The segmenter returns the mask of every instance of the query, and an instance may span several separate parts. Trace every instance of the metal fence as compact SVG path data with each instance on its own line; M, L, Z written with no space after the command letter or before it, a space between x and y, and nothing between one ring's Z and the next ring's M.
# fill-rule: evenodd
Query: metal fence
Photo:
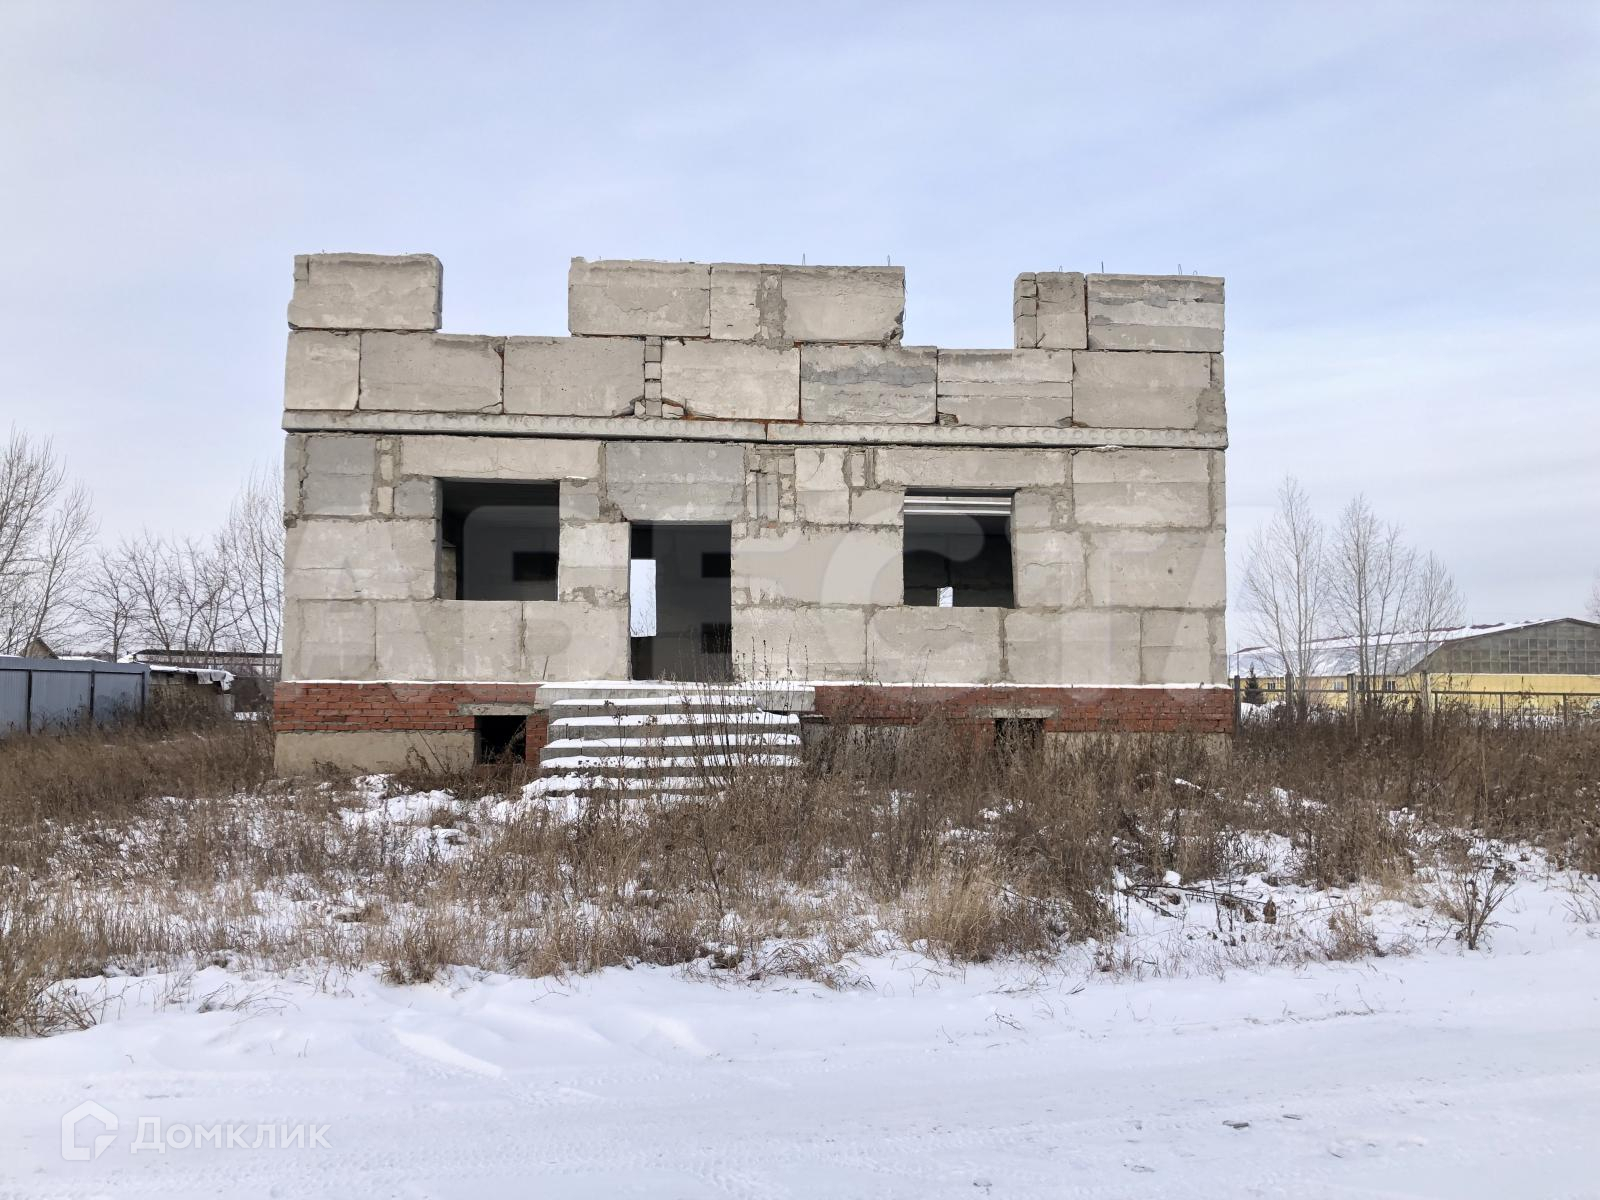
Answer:
M1375 714L1414 713L1427 718L1439 713L1458 714L1499 723L1556 726L1600 723L1600 692L1559 692L1520 690L1486 690L1452 687L1423 673L1403 680L1364 680L1352 674L1341 681L1316 680L1304 686L1289 680L1273 688L1259 686L1260 703L1251 699L1248 679L1232 679L1237 717L1284 708L1304 709L1308 716L1335 717L1356 721Z
M70 659L58 660L0 656L0 735L21 732L39 732L94 722L103 724L143 711L149 699L149 668L143 664Z

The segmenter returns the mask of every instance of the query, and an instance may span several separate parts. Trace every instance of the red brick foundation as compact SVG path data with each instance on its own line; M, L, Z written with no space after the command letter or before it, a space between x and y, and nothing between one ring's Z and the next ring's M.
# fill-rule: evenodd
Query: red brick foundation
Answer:
M983 722L1006 716L1042 719L1045 732L1153 732L1232 733L1234 726L1233 695L1227 687L973 687L824 684L815 686L815 712L832 724L914 724L934 714ZM274 725L281 732L472 731L476 714L469 706L491 704L533 704L538 684L403 683L280 683L275 692ZM528 718L527 743L530 756L546 742L548 718L537 712Z

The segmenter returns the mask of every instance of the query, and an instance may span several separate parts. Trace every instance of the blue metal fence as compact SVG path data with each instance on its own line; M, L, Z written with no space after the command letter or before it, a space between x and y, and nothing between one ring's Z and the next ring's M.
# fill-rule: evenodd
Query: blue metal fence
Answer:
M89 722L104 723L143 711L150 695L149 669L145 664L66 659L60 660L0 656L0 736L16 732L40 732Z

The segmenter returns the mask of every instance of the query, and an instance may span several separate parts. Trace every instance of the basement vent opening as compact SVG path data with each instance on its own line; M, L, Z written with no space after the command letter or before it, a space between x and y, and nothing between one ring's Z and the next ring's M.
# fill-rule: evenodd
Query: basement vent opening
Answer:
M903 558L905 604L912 606L1014 608L1013 561L1010 528L1012 494L910 491L905 498Z
M524 761L526 754L526 717L518 715L479 716L475 720L475 762L482 764Z
M1031 754L1040 750L1044 742L1044 721L1040 718L1011 717L995 719L994 724L994 747L1002 753Z

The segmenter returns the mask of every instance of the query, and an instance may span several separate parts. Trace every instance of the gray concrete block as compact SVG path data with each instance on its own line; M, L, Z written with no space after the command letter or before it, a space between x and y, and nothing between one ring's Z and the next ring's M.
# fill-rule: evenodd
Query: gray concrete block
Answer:
M607 496L627 520L732 522L744 514L745 452L743 445L691 442L614 442L605 448L605 483Z
M710 266L710 336L715 339L751 341L773 344L783 342L782 267L754 264L717 263Z
M850 500L850 520L852 524L862 526L885 525L899 528L903 521L904 491L889 489L860 489L852 492Z
M899 605L903 599L902 539L898 530L798 526L734 539L732 546L733 583L736 602L751 605L811 604L836 605Z
M316 330L292 330L289 335L286 355L284 405L285 409L332 410L351 410L356 409L359 381L360 335Z
M1004 610L993 608L945 608L916 606L880 609L871 616L868 625L868 669L871 679L888 683L915 682L985 684L1002 680L1001 622Z
M1057 530L1069 528L1072 521L1072 507L1070 491L1064 484L1053 488L1035 488L1018 490L1013 497L1011 525L1014 531Z
M1190 450L1110 449L1077 451L1072 457L1073 501L1079 527L1115 527L1206 528L1212 524L1209 451Z
M394 488L392 505L395 517L437 520L440 510L440 491L437 481L431 478L406 479Z
M559 532L558 577L559 589L558 596L561 601L581 601L598 608L628 604L629 576L629 525L623 522L578 524L563 523Z
M742 342L720 341L667 341L663 346L662 373L662 400L681 404L690 416L750 420L796 420L799 415L799 352L793 348L773 348Z
M596 480L601 473L599 441L557 438L427 435L407 435L400 437L400 471L402 475L469 480L494 479L521 481Z
M299 513L315 516L365 516L371 512L376 468L376 439L368 436L312 435L306 439L301 469Z
M575 257L569 269L569 331L575 335L655 335L679 337L706 337L710 335L710 268L707 264L624 260L587 261Z
M468 601L437 599L412 603L385 603L377 605L376 640L379 678L394 680L520 682L528 679L522 654L522 602L512 601Z
M427 333L371 333L363 336L360 370L360 409L381 411L496 412L501 411L502 349L499 338Z
M1074 272L1039 272L1034 276L1037 286L1036 317L1036 341L1032 344L1041 349L1080 349L1089 344L1086 333L1085 275Z
M1068 480L1067 451L1052 449L1008 449L952 447L882 446L875 450L877 484L904 487L1007 490L1011 488L1065 486Z
M408 730L404 731L307 731L277 732L274 741L274 770L281 776L307 775L328 767L346 771L373 772L396 771L421 767L438 771L455 771L471 767L475 753L475 734L470 730Z
M1153 684L1220 684L1226 682L1226 668L1216 640L1221 620L1220 614L1203 611L1148 610L1141 613L1141 662L1142 682Z
M635 401L643 399L645 371L642 340L625 338L512 337L504 342L504 412L517 413L607 417L630 415Z
M807 423L933 423L937 416L936 390L937 350L931 347L805 345L800 350L800 416Z
M1140 621L1137 612L1115 611L1030 612L1018 609L1005 614L1005 637L1008 678L1013 682L1042 685L1126 685L1140 682Z
M876 267L782 266L781 270L782 322L781 337L792 342L848 342L886 345L899 343L904 330L904 267Z
M294 271L294 291L288 310L289 326L299 329L438 330L440 323L443 266L433 255L386 256L348 253L296 255Z
M803 446L794 448L797 506L800 519L811 524L850 524L851 493L847 478L847 458L852 452L843 447L820 447Z
M841 607L820 608L736 607L733 611L733 650L737 672L744 678L779 680L861 679L865 677L867 611L861 608Z
M1087 276L1088 349L1222 352L1224 331L1224 282L1220 277L1182 276L1094 275Z
M1070 351L1034 350L939 350L937 361L938 412L941 419L952 418L959 425L1004 426L1067 426L1073 423L1073 357Z
M1224 543L1221 531L1190 531L1105 530L1087 533L1089 591L1091 604L1097 607L1152 608L1222 608L1226 602Z
M288 681L325 680L363 680L375 678L376 670L375 631L375 610L373 604L363 601L286 600L283 611L283 680Z
M1213 383L1213 355L1196 353L1081 351L1074 354L1074 415L1078 425L1105 428L1158 428L1191 429L1200 427L1203 412L1214 422L1220 410L1221 382Z
M626 605L600 607L573 601L558 602L526 602L523 606L523 655L525 676L538 680L620 680L629 678L628 610Z
M285 599L423 599L435 595L437 574L435 522L415 520L338 520L303 519L285 531Z
M1063 608L1080 606L1086 602L1086 558L1083 537L1078 532L1055 529L1034 529L1012 528L1015 600L1018 608Z

